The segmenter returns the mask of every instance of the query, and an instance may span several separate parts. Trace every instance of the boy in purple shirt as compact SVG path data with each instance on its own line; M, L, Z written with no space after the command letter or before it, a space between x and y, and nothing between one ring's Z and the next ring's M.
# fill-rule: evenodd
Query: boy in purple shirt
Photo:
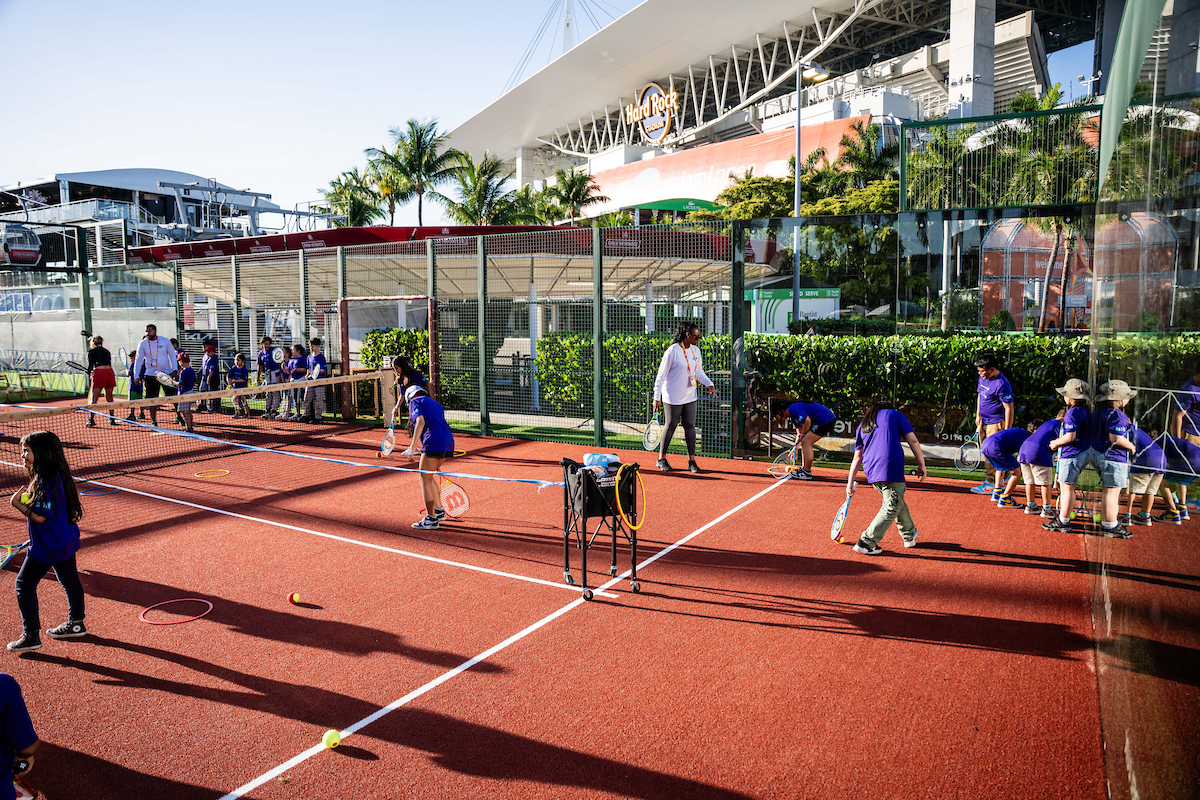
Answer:
M792 479L805 480L812 480L811 470L814 459L813 446L817 441L833 432L836 417L833 411L821 404L798 401L789 405L786 412L792 421L797 433L797 440L792 449L792 461L796 460L797 450L801 455L801 466L791 474Z
M204 355L201 368L199 385L201 391L216 391L220 389L220 368L216 345L207 343L204 348ZM206 410L212 413L217 413L220 409L220 401L216 399L201 402L200 410Z
M230 387L235 389L246 388L249 384L249 373L244 354L239 352L235 356L235 362L228 372L228 382ZM249 418L249 411L248 404L245 394L233 397L234 410L233 419L244 418Z
M1127 512L1125 516L1127 525L1151 526L1153 520L1151 513L1154 497L1161 490L1168 509L1157 519L1168 524L1181 524L1181 519L1170 492L1162 485L1167 462L1163 449L1150 435L1134 427L1129 437L1136 448L1131 455ZM1141 496L1140 510L1135 514L1133 510L1136 499Z
M1194 368L1194 375L1173 395L1174 403L1169 431L1174 438L1180 438L1193 445L1200 446L1200 364ZM1200 506L1195 500L1187 502L1187 484L1181 484L1179 489L1180 511L1186 513L1186 510L1200 510Z
M902 413L894 409L890 403L882 400L875 400L867 410L856 432L854 456L850 467L846 490L847 497L854 493L856 485L855 478L861 464L867 481L884 497L882 507L870 525L862 534L853 549L860 554L877 555L883 552L878 543L895 520L905 548L916 546L918 532L905 500L904 456L902 442L908 444L916 459L918 480L924 480L926 471L923 453L911 425Z
M1070 515L1076 506L1076 485L1083 469L1092 464L1095 453L1091 448L1090 435L1092 426L1090 413L1087 403L1092 391L1090 385L1081 379L1070 378L1064 386L1056 389L1068 407L1063 419L1060 435L1049 443L1050 450L1058 450L1057 479L1059 486L1059 500L1058 515L1041 526L1047 531L1070 531Z
M316 424L323 422L326 386L307 387L304 396L304 414L308 422ZM310 342L310 352L307 358L307 377L312 380L329 377L326 359L321 352L322 342L321 338L313 338Z
M1038 420L1031 424L1032 432L1022 445L1017 455L1025 488L1026 501L1025 514L1030 515L1039 515L1046 519L1051 519L1055 514L1054 507L1051 503L1051 488L1053 484L1054 470L1053 452L1048 444L1059 436L1062 420L1067 412L1063 408L1055 418L1045 422ZM1039 487L1041 506L1034 502L1033 486Z
M273 354L273 340L268 336L263 336L260 341L260 349L257 356L257 376L259 385L269 386L278 384L283 381L282 368L281 364L274 361ZM266 395L265 409L261 419L269 420L276 419L276 414L281 398L281 393L268 391Z
M1136 450L1136 446L1128 439L1133 429L1129 420L1122 410L1137 393L1123 380L1111 380L1100 387L1100 393L1096 398L1096 431L1093 437L1093 447L1105 457L1102 472L1102 531L1106 535L1118 538L1128 538L1133 534L1118 521L1120 493L1128 484L1130 454Z
M1000 430L1011 428L1014 420L1014 396L1012 388L1008 381L998 369L998 363L994 355L986 353L976 359L975 364L979 377L977 387L977 408L975 421L980 440L984 440ZM996 481L994 468L989 464L984 467L987 477L981 484L970 490L977 494L991 494L994 501L999 501L999 485Z
M196 375L190 364L190 356L186 353L181 353L179 357L180 368L178 382L178 395L192 393L195 385ZM194 432L192 402L181 402L177 404L177 415L182 415L182 423L187 433Z
M981 448L983 454L995 470L996 486L1002 488L997 504L999 508L1023 508L1021 504L1010 495L1017 485L1019 464L1017 454L1020 448L1031 434L1023 428L1014 427L998 431L987 438Z

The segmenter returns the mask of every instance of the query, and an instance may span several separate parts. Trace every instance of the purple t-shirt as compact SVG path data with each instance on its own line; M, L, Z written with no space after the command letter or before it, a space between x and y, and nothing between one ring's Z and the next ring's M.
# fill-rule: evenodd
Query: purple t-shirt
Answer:
M891 409L880 410L876 418L876 426L870 431L864 434L861 424L856 432L855 443L855 451L862 451L862 463L867 482L871 483L888 482L904 482L904 454L902 443L906 435L914 432L910 423L901 412Z
M1072 458L1091 449L1091 442L1089 437L1091 429L1091 414L1086 406L1072 406L1068 410L1061 426L1062 435L1073 432L1077 435L1074 441L1066 444L1059 448L1059 459Z
M1200 448L1183 439L1164 434L1158 441L1164 453L1166 466L1166 478L1174 483L1191 484L1200 472Z
M993 424L1004 421L1005 417L1004 403L1014 403L1013 391L1010 384L1003 374L998 373L995 379L988 379L981 375L978 380L979 409L983 424Z
M275 362L272 356L272 349L260 350L257 355L257 359L259 366L265 375L274 372L279 372L282 368L281 364Z
M310 353L307 357L307 362L308 374L315 379L329 377L326 360L324 355L320 353ZM314 373L315 369L319 366L320 370L319 375Z
M1183 411L1182 432L1194 435L1200 435L1200 388L1192 378L1186 382L1176 395L1176 399Z
M0 798L15 798L15 791L13 787L12 770L17 751L26 749L34 744L38 738L36 734L19 686L13 677L0 672L0 743Z
M70 522L63 483L61 477L54 475L47 485L44 500L30 506L31 510L46 519L41 524L27 518L30 546L28 550L29 557L44 563L58 563L66 560L78 551L80 544L80 529L76 523Z
M189 366L181 368L179 372L178 385L179 394L190 393L195 386L195 370Z
M812 428L834 421L835 417L834 412L825 406L815 403L795 402L788 407L788 414L796 423L798 428L806 417L812 420Z
M424 418L425 422L421 437L422 449L429 452L450 452L454 450L454 440L453 435L445 419L443 407L433 399L425 395L418 395L409 402L409 417L414 423L418 417Z
M981 447L982 453L992 461L993 465L1004 470L1015 470L1018 466L1018 460L1015 456L1025 441L1029 438L1030 434L1023 428L1009 428L997 432L986 438Z
M1053 452L1049 447L1049 443L1059 436L1060 422L1056 419L1052 419L1039 426L1022 444L1018 452L1017 459L1019 463L1048 467L1053 466Z
M1128 437L1131 427L1129 419L1120 409L1112 408L1098 410L1095 416L1096 428L1092 447L1104 454L1105 459L1117 463L1129 463L1129 452L1124 448L1111 443L1110 434Z
M1146 433L1136 428L1133 432L1132 440L1136 447L1131 465L1131 472L1148 473L1158 473L1165 472L1166 466L1166 459L1162 448Z

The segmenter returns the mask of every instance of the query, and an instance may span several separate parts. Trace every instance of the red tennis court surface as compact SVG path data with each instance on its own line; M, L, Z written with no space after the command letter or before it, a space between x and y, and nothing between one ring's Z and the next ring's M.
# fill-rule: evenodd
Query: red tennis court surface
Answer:
M113 479L125 492L87 499L80 557L91 635L7 660L6 668L21 684L43 746L28 782L51 799L511 797L664 798L990 797L1101 798L1106 797L1087 566L1080 536L1045 534L1034 517L996 508L953 482L932 480L908 493L920 530L919 547L903 550L893 528L881 557L864 557L828 539L828 524L843 497L844 473L818 470L815 482L773 481L762 464L701 459L705 475L653 472L653 454L621 452L646 466L647 520L639 541L640 562L684 542L639 570L641 595L618 579L591 603L563 583L562 490L515 483L460 480L472 497L470 515L437 531L413 531L420 507L415 475L254 453ZM460 436L467 454L446 469L499 477L561 481L560 457L582 458L584 447ZM188 597L213 603L212 611L196 621L162 626L138 621L147 606ZM302 447L305 452L373 461L379 432L363 431ZM40 585L43 629L63 620L66 598L51 578ZM846 529L850 542L879 506L868 486L852 505ZM146 618L169 622L202 613L206 605L193 601L158 608ZM598 542L588 558L593 582L607 582L607 548ZM21 627L12 593L0 610L11 639ZM350 730L336 751L320 746L326 729ZM24 535L9 508L11 540ZM196 478L205 469L230 470L227 476Z

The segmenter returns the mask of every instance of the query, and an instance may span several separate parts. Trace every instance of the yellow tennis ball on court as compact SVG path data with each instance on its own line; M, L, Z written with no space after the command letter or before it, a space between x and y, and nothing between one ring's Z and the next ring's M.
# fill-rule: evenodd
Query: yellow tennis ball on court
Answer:
M1074 520L1077 513L1073 511L1069 513L1069 519Z
M26 504L30 503L32 499L32 495L27 492L21 495L20 500L21 504Z
M288 601L292 604L298 604L300 601L300 595L295 592L288 594Z
M1101 523L1101 514L1099 513L1094 513L1093 516L1093 521L1097 523Z
M336 730L329 730L324 734L323 741L324 746L330 749L336 748L340 743L340 733Z

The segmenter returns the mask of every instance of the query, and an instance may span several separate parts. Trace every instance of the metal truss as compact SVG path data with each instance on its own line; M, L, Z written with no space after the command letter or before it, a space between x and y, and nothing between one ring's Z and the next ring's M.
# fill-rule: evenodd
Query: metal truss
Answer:
M853 8L840 11L813 10L812 19L783 22L782 29L758 34L753 42L736 45L656 81L665 88L678 90L681 102L675 133L656 145L670 147L712 140L711 129L728 118L762 102L794 92L797 64L817 60L835 76L871 65L875 59L897 57L948 40L950 0L857 0ZM623 108L634 99L622 97L567 126L537 140L565 155L585 159L624 144L642 144L636 125L626 124ZM1054 50L1091 38L1095 17L1095 0L998 0L997 16L1002 19L1033 9L1044 34L1049 31ZM753 118L747 121L751 127L759 127Z

